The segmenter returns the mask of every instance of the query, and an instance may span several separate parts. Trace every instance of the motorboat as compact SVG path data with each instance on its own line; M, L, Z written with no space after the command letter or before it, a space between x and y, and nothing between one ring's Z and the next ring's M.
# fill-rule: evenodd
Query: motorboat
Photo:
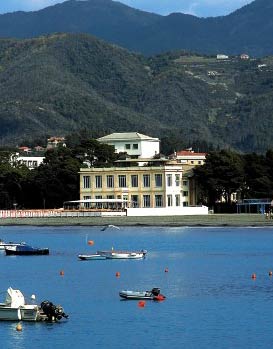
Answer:
M152 290L148 291L139 291L123 290L119 292L119 296L124 299L131 300L150 300L161 301L165 299L166 297L160 293L160 289L158 288L153 288Z
M6 242L0 239L0 252L1 250L4 251L6 247L12 247L24 244L23 242L19 243L11 242Z
M105 260L106 258L106 256L98 254L99 253L94 253L96 254L82 254L78 255L78 258L81 260Z
M4 303L0 303L0 320L17 321L54 321L61 320L63 317L68 319L68 315L64 313L63 307L59 306L55 306L52 302L46 301L42 302L40 306L36 304L26 304L24 296L20 290L16 290L10 287L7 290L5 301Z
M9 246L5 247L6 256L7 255L48 255L49 253L49 249L47 248L39 248L35 247L25 244L18 244L20 245L13 246Z
M136 251L125 251L111 250L109 251L98 251L97 253L102 256L105 256L107 260L108 259L140 259L145 258L147 252L146 250Z

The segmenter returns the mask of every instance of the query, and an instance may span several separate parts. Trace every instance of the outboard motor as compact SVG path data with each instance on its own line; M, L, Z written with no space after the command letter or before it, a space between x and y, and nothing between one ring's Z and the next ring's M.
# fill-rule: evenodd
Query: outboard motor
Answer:
M40 306L42 310L47 317L48 321L50 321L61 320L64 316L64 318L68 318L68 315L64 313L64 312L63 308L59 305L55 305L51 302L46 300L42 302Z
M158 288L153 288L151 291L151 292L154 296L158 296L160 293L160 289Z

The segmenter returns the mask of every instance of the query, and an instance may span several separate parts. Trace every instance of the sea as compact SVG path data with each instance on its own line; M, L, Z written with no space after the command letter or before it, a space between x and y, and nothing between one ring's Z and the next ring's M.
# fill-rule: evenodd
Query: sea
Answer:
M273 348L273 277L269 275L273 267L273 228L232 227L123 227L102 231L100 227L64 226L60 227L0 226L0 238L5 241L25 242L38 247L48 247L51 251L49 256L6 256L4 252L0 252L0 281L1 289L0 298L4 301L6 291L8 287L21 290L27 299L31 301L31 294L36 296L36 304L46 300L62 305L69 318L56 323L41 322L37 323L22 322L22 331L16 331L17 322L0 322L1 348L10 349L77 348L123 349L134 348L148 349L183 348ZM111 248L123 250L134 250L145 249L149 252L144 260L100 260L82 261L78 259L78 254L89 253ZM162 302L146 301L144 308L135 300L121 300L118 292L122 290L148 290L158 286L166 297ZM87 244L92 239L93 245Z

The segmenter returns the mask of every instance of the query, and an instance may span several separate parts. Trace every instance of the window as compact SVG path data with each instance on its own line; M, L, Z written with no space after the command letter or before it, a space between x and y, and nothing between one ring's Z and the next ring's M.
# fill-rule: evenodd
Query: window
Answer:
M176 206L180 206L180 195L178 194L176 195L175 196L175 204Z
M146 187L150 187L150 175L146 174L144 174L143 177L143 186Z
M103 206L105 206L105 208L113 209L115 204L113 203L107 203ZM109 199L114 199L114 195L107 195L106 198Z
M131 149L131 145L129 144L125 144L125 149L127 150Z
M143 195L143 207L150 207L150 195Z
M187 197L188 195L188 191L183 191L183 196Z
M95 187L98 188L102 188L102 176L101 175L97 175L96 177L95 175Z
M198 161L198 164L201 165L203 163L200 161Z
M97 203L96 202L95 207L101 209L102 207L102 203ZM96 197L95 195L95 199L102 199L102 196L101 195L97 195Z
M91 207L91 203L89 202L85 203L87 202L84 203L84 208L90 208ZM91 198L91 196L84 196L83 199L86 200L90 200Z
M183 181L183 186L187 186L188 185L188 181L186 180Z
M158 187L162 187L162 174L155 174L155 186Z
M183 202L183 206L186 207L188 207L188 202L184 201L186 202Z
M132 207L137 208L135 207L139 207L138 199L138 195L131 195L131 197Z
M133 144L133 149L137 150L138 148L138 144Z
M167 195L167 205L168 207L172 206L172 195Z
M155 195L155 207L162 207L163 205L163 199L162 195Z
M176 186L179 186L180 184L180 175L178 174L175 175L175 180Z
M90 188L90 176L83 176L83 187L84 189L89 188Z
M173 175L169 174L167 176L167 186L172 186L172 176Z
M118 177L119 183L119 187L121 188L125 188L126 186L126 175L119 175Z
M194 161L191 161L191 164L194 164Z
M37 161L33 161L33 167L37 167L38 165Z
M112 175L107 175L107 179L106 177L107 181L107 188L113 188L114 186L114 176Z
M131 175L131 187L138 187L138 175Z

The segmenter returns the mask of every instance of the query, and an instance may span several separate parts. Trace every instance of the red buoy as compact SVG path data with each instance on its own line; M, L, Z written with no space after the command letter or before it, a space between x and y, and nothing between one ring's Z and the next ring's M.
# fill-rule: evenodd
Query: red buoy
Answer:
M139 301L138 304L139 307L145 307L146 302L144 301Z
M254 272L251 277L252 279L256 279L256 274Z
M88 243L88 245L94 245L94 241L93 240L89 240Z
M116 272L116 277L120 277L120 272Z
M161 301L165 300L166 297L164 295L160 294L156 296L155 295L154 300Z

